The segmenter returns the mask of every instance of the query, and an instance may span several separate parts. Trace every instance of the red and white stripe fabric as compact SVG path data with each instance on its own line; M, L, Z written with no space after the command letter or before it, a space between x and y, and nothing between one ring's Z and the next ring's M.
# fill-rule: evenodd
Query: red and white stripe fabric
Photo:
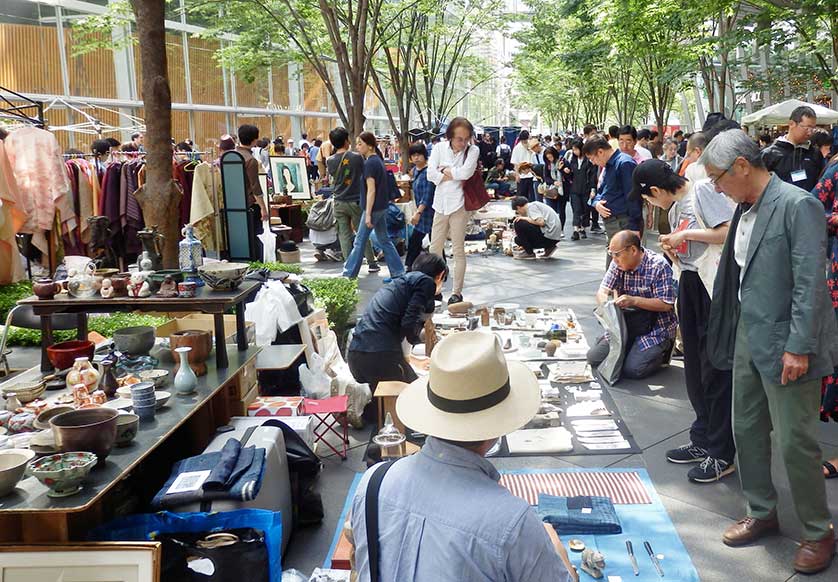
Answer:
M571 472L549 473L501 474L500 484L510 490L513 495L520 497L532 505L537 505L539 493L556 496L572 497L577 496L598 496L611 497L613 504L650 504L651 500L645 487L637 472Z

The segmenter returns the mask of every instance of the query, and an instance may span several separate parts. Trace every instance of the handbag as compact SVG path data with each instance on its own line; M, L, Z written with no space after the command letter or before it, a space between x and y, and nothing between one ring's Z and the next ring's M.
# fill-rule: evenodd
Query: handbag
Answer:
M490 197L482 178L483 169L482 165L479 161L472 176L467 179L463 182L464 206L466 211L476 211L484 207L490 201ZM464 158L468 156L468 151L466 151Z
M334 227L336 223L336 219L334 209L334 198L330 197L316 202L310 209L306 224L309 229L317 231L327 231Z
M548 185L545 183L540 183L537 189L539 194L545 198L550 199L557 199L561 194L560 190L553 185Z

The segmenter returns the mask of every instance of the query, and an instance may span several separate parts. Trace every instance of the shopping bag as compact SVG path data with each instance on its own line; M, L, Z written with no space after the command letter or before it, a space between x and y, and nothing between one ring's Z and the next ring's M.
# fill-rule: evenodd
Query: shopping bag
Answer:
M248 582L270 582L268 551L264 533L253 528L234 528L225 531L207 534L203 533L178 533L162 534L157 538L162 544L162 558L160 582L226 582L237 579L246 571Z

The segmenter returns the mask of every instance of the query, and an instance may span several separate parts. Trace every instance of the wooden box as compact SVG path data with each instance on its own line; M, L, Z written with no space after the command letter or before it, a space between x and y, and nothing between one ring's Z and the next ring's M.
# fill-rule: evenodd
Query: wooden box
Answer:
M183 317L176 318L161 325L156 328L156 337L167 338L174 332L183 330L194 329L208 331L213 334L215 329L213 315L192 313ZM236 319L235 315L224 315L224 332L227 343L236 343ZM253 341L255 333L255 327L253 323L245 321L245 331L249 344Z
M394 425L403 434L407 434L406 428L399 418L396 412L396 399L408 384L397 381L383 381L378 383L374 396L377 400L378 406L378 414L379 428L382 427L387 412L390 412Z

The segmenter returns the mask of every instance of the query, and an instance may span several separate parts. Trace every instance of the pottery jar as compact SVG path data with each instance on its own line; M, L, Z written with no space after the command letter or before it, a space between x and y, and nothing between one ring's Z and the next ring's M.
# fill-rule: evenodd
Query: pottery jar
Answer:
M53 299L55 295L62 291L62 286L54 281L50 278L42 278L36 280L33 284L33 292L39 299L46 300Z
M87 390L89 394L97 389L102 375L94 368L87 357L76 358L72 369L68 372L66 380L67 387L72 389L81 383Z
M197 284L192 281L185 281L178 284L178 293L179 297L184 298L194 298L196 295Z
M118 297L127 295L128 284L130 281L130 273L119 273L110 277L114 294L114 296Z

